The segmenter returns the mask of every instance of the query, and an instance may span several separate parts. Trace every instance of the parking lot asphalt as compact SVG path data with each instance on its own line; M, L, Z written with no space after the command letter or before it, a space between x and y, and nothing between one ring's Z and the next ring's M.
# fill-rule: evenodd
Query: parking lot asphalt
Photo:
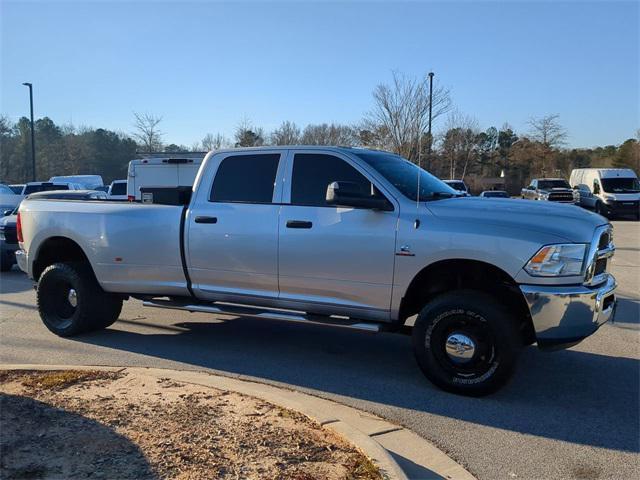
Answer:
M578 479L639 478L640 466L640 222L614 221L616 252L611 269L619 283L619 305L615 323L604 325L596 334L569 350L543 354L534 347L526 348L513 381L496 395L478 399L455 396L436 389L422 376L413 358L409 337L391 334L373 334L247 318L216 317L211 315L144 308L139 301L127 301L119 321L107 330L63 340L49 333L38 318L32 283L16 269L0 276L0 362L83 365L146 366L202 370L261 381L300 390L372 412L412 430L440 447L481 479L508 478L573 478Z

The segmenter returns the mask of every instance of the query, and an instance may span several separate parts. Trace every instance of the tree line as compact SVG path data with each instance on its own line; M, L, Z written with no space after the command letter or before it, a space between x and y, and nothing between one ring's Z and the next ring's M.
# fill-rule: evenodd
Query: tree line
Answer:
M325 123L300 126L288 119L270 133L246 119L240 120L231 139L219 133L207 133L201 141L188 146L165 142L166 135L161 129L162 117L150 114L135 113L131 132L117 132L99 128L78 128L68 125L56 125L48 116L35 121L37 179L47 179L51 176L87 173L100 174L107 181L118 178L126 178L127 163L140 154L158 152L170 153L208 151L222 148L270 145L334 145L367 147L395 152L425 168L441 178L463 179L477 190L486 188L485 179L493 179L515 193L532 177L549 176L567 177L573 168L592 167L614 167L631 168L640 173L640 146L638 138L630 138L620 144L591 148L566 148L568 133L555 114L529 119L527 131L517 132L507 123L499 127L480 129L476 119L454 108L450 92L437 84L430 98L427 81L394 73L391 82L378 85L372 93L372 106L359 122L352 124ZM2 115L0 119L0 182L20 183L31 179L30 124L25 116L14 123ZM431 108L434 135L428 133L428 116Z

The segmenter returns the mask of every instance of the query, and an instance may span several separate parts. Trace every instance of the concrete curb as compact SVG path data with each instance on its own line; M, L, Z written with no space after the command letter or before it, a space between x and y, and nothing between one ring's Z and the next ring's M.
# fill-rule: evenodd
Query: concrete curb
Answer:
M168 378L176 381L231 391L258 398L282 407L299 412L338 434L357 447L377 465L386 477L392 480L425 479L447 479L474 480L473 476L443 452L418 435L404 428L386 421L379 417L332 401L295 391L260 383L203 372L141 367L126 367L1 364L0 369L7 370L46 370L87 369L111 371L122 371L147 375L157 378Z

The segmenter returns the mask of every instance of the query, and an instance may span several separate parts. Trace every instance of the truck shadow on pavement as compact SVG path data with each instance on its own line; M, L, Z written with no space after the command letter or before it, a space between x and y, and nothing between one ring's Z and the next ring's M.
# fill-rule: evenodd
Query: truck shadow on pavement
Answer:
M432 415L435 422L438 417L447 417L486 426L574 443L634 452L639 450L638 432L640 420L637 404L640 392L640 362L636 359L603 355L573 350L543 353L532 347L525 349L515 376L510 384L494 395L483 398L467 398L446 393L431 385L421 374L414 360L409 337L395 334L373 334L323 327L289 324L260 319L244 318L198 321L206 316L193 315L195 321L166 324L121 320L108 330L78 337L73 340L168 360L159 365L180 368L211 369L221 374L247 376L278 384L285 384L383 415L390 420L402 423L401 413L385 407L391 406Z

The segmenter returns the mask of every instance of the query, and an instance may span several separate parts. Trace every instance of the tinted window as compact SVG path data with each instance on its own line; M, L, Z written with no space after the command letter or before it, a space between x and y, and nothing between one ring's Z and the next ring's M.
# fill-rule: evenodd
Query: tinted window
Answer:
M32 193L43 191L65 190L69 190L69 186L66 184L56 184L44 183L46 184L28 185L26 186L24 192L25 195Z
M280 154L264 154L260 155L241 155L229 156L222 160L215 177L209 201L222 202L265 203L272 203L275 180Z
M111 194L114 195L126 195L127 187L127 183L121 182L117 183L114 183L111 190Z
M0 185L0 193L3 194L12 194L14 193L12 189L4 185Z
M294 158L291 192L291 203L300 205L321 206L328 206L326 202L326 194L328 185L335 181L354 182L364 194L372 194L372 184L361 174L345 161L335 156L323 154L296 154Z

